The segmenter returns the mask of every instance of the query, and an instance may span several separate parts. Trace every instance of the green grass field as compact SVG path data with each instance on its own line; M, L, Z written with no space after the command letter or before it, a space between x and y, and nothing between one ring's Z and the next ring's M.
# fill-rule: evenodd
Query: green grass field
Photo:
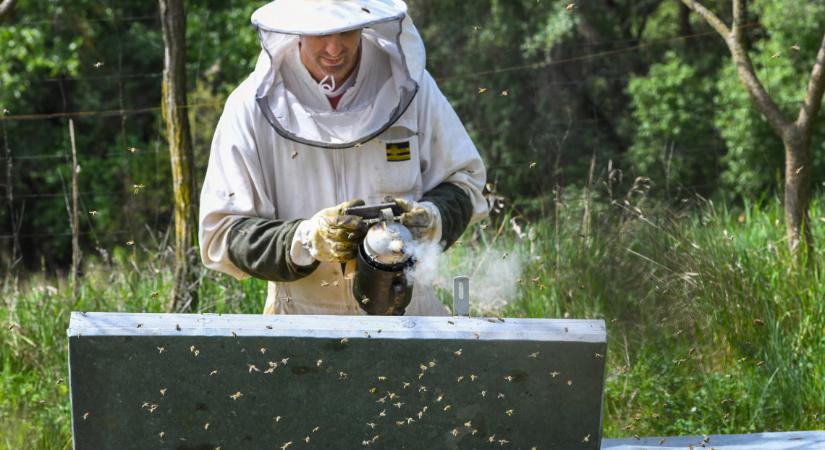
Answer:
M825 424L825 294L822 250L808 256L808 269L793 263L785 243L781 209L776 202L733 210L697 200L680 209L648 207L645 199L565 205L545 221L529 222L512 213L473 228L443 258L435 282L447 302L450 276L470 275L475 313L525 317L603 318L608 324L609 344L604 426L607 437L821 429ZM66 378L66 331L70 311L166 312L171 273L166 252L146 248L115 252L112 264L87 263L78 301L74 301L66 280L36 274L16 283L8 279L2 291L3 306L0 312L0 448L71 449ZM202 312L257 313L263 308L266 287L259 281L239 282L221 275L204 271L200 291ZM825 247L825 233L815 224L815 241ZM820 209L815 203L811 215L819 225Z

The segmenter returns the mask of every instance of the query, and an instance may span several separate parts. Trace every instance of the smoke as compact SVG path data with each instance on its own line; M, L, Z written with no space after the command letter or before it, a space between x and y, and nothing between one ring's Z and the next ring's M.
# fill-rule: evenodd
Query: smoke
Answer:
M470 304L472 313L478 315L498 315L506 305L516 299L518 292L518 283L530 256L521 252L518 245L506 249L493 246L482 248L469 247L452 249L446 255L438 243L410 245L406 250L416 259L416 264L406 271L406 276L410 283L430 284L449 293L448 299L452 297L454 277L467 276L469 280Z

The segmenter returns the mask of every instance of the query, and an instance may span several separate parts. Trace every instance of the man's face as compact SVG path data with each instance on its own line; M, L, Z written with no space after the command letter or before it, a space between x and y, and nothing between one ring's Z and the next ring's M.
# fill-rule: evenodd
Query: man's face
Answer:
M301 36L301 60L316 80L321 80L328 75L333 77L339 82L345 80L351 73L357 64L359 56L359 47L361 36L361 29L320 36Z

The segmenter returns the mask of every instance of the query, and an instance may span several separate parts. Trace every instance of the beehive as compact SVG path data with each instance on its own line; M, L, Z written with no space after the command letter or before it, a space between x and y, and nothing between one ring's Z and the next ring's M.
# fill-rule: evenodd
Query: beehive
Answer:
M258 449L331 449L362 448L419 449L429 448L598 449L601 436L601 414L607 332L602 321L444 317L267 316L73 313L68 333L73 435L76 449Z

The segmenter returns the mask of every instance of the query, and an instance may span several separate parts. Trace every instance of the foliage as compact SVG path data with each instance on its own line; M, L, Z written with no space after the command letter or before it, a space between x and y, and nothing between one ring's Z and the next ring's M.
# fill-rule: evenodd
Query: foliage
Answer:
M697 147L696 145L715 133L711 123L705 119L709 101L715 95L711 81L698 75L696 69L688 64L674 52L668 52L664 61L653 65L646 76L630 78L628 93L632 100L634 121L636 122L635 137L627 155L635 171L663 183L669 194L670 186L700 187L704 183L711 183L711 189L718 175L717 164L719 152L715 147ZM699 191L707 193L713 190L705 188Z
M825 4L818 2L786 2L762 0L753 3L753 13L757 15L764 29L749 33L753 41L751 53L760 80L788 119L795 121L806 90L812 66L825 29ZM765 120L754 108L751 100L740 83L734 67L728 61L717 78L717 91L714 123L727 144L728 152L721 161L724 166L722 180L731 193L747 198L767 189L776 188L782 181L784 154L782 142ZM811 147L814 160L813 173L821 173L825 165L825 115L819 114Z

